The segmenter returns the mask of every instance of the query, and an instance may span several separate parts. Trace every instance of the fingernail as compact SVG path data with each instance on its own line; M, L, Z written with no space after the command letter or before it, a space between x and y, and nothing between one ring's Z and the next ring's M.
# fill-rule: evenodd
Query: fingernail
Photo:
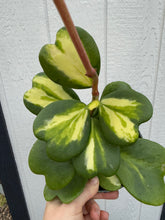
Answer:
M91 184L96 185L98 184L99 180L97 176L93 178L90 180L90 182Z

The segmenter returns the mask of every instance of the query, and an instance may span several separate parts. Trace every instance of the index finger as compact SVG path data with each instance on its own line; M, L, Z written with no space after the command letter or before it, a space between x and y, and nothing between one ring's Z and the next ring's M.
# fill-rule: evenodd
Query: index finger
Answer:
M94 197L94 199L117 199L119 195L119 192L118 191L114 191L112 192L104 192L106 193L102 192L98 192Z

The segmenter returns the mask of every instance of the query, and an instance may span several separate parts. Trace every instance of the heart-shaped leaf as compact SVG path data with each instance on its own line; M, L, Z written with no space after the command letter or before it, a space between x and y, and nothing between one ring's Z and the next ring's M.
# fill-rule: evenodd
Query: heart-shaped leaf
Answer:
M36 137L47 142L47 153L49 157L57 161L66 161L70 159L83 151L88 141L90 130L90 118L89 111L85 104L79 101L75 100L63 100L59 101L53 103L49 105L41 111L37 117L34 122L34 133Z
M130 88L130 86L125 83L121 82L117 82L115 83L109 84L106 90L103 94L107 94L102 97L99 107L99 118L103 133L109 142L116 145L126 145L130 144L134 142L138 139L139 135L139 130L138 126L142 123L150 119L152 115L152 106L149 100L143 95L137 92ZM110 91L108 95L107 91Z
M27 108L33 113L37 115L39 112L49 104L56 101L60 100L71 99L75 99L79 100L78 96L77 95L73 90L69 88L65 88L54 82L48 78L45 74L46 73L39 73L33 78L32 85L32 89L28 90L24 95L24 103Z
M78 173L82 176L89 178L91 178L97 175L102 174L106 176L110 176L113 175L118 168L119 164L120 152L119 147L115 146L115 147L110 144L105 140L100 128L99 122L98 120L93 118L92 121L91 126L91 130L89 140L87 145L84 151L78 156L74 158L73 159L73 164L77 172Z
M122 186L120 181L116 175L115 175L108 177L101 175L99 175L99 182L100 186L106 190L111 191L115 191L121 188Z
M66 186L72 179L74 175L74 169L71 163L72 162L57 162L52 160L47 156L46 151L46 143L43 141L41 141L37 140L33 146L30 152L29 157L29 166L33 173L40 174L45 176L46 182L50 189L60 189Z
M55 44L48 44L43 47L40 52L39 57L40 62L43 69L50 79L59 84L66 87L79 89L82 88L87 88L92 86L92 79L86 76L86 71L84 67L68 33L66 28L62 28L57 32ZM77 27L77 30L84 47L90 60L91 64L96 70L97 73L99 73L100 67L100 57L98 49L96 44L93 38L86 31L81 28Z
M83 190L87 181L87 179L79 176L77 175L75 175L71 182L66 186L62 189L58 190L52 190L46 185L44 190L44 194L45 200L49 201L53 200L56 196L60 199L62 203L69 203L79 196Z
M127 146L121 148L121 158L120 167L117 174L121 182L128 191L137 199L144 203L157 206L163 204L165 201L165 184L164 180L165 172L165 149L157 143L147 140L139 138L133 145Z

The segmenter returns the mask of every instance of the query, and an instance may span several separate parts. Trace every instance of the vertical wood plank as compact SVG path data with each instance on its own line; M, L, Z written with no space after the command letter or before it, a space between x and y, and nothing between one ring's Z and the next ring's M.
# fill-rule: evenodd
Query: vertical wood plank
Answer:
M152 140L157 142L161 144L165 147L165 137L164 133L165 123L165 114L164 110L165 106L165 95L164 97L165 91L165 73L164 75L165 69L165 1L164 4L160 4L161 9L163 13L162 12L161 25L162 29L161 33L160 42L160 54L158 62L158 69L157 78L155 84L154 104L154 113L151 125L150 132L150 137ZM163 206L155 207L151 207L143 204L142 207L140 220L152 219L159 220L161 215L162 207Z
M142 4L140 4L136 1L118 1L108 0L108 13L107 36L107 82L116 81L123 81L127 82L132 85L133 88L137 88L135 86L138 81L136 74L139 66L139 59L140 61L139 52L137 50L139 46L139 40L141 40L141 23L138 21L141 21L143 17L141 12L142 8ZM107 202L107 209L111 215L111 219L117 220L122 219L133 220L137 220L139 215L140 209L140 203L135 200L132 196L127 193L125 189L121 189L120 192L120 198L116 201L111 201Z
M108 4L107 47L108 54L107 55L107 81L109 82L119 80L128 82L134 89L145 94L153 103L154 101L155 84L157 76L157 67L159 56L159 46L161 31L162 12L163 10L162 6L163 0L158 1L150 0L152 1L132 0L122 1L108 0ZM114 202L107 202L107 208L112 213L111 220L116 219L138 220L146 211L152 212L152 207L141 213L141 204L128 194L122 190L120 194L120 199L116 202L121 211L117 214L113 210ZM144 137L149 137L151 122L143 125L140 129ZM119 203L123 198L124 195L126 203ZM153 219L151 213L150 218L143 218L146 219Z
M13 149L18 168L30 215L32 220L42 219L44 208L44 200L42 194L44 184L43 183L43 179L31 173L28 167L28 154L34 141L32 130L32 124L34 117L25 108L23 104L23 93L31 87L31 80L34 75L42 70L38 61L38 54L41 47L48 39L45 15L44 1L20 1L18 0L14 1L8 0L10 1L1 1L0 31L1 35L0 48L0 64L1 68L0 73L0 95L2 106L4 111L8 129ZM13 189L14 191L14 184Z
M105 85L106 60L106 55L105 51L106 43L106 20L107 22L106 13L106 1L94 0L89 1L83 0L66 0L66 3L69 10L71 14L75 26L79 26L83 28L89 32L95 40L99 48L101 59L101 68L99 84L99 91L101 95L101 93ZM47 1L48 9L49 26L50 30L50 39L51 43L55 42L55 38L57 30L59 30L63 25L63 24L54 5L52 1ZM83 102L87 103L91 102L91 89L88 89L84 90L76 90L76 91L81 98ZM97 202L98 202L102 209L105 209L105 201L98 200Z
M85 0L65 0L73 17L75 25L83 27L93 36L97 43L101 54L102 66L100 76L101 80L100 85L100 91L102 91L107 79L107 83L116 80L122 80L131 84L133 88L147 95L154 104L155 113L151 124L149 123L142 128L144 137L149 137L165 146L164 131L164 112L161 110L165 108L164 92L164 85L165 81L164 74L165 64L164 55L164 39L162 46L160 64L159 61L159 54L164 0L128 0L124 1L120 0L93 0L89 1ZM0 33L1 31L0 52L1 59L0 64L1 68L0 73L0 97L5 114L7 124L25 195L32 220L42 219L45 203L42 194L44 183L44 178L32 174L28 167L27 160L28 154L35 139L32 133L32 125L34 117L25 108L23 104L22 99L24 92L31 87L31 80L35 73L42 71L38 61L38 53L43 44L55 42L55 33L63 25L59 16L51 0L35 1L29 0L28 2L16 0L14 1L9 0L1 2ZM123 219L132 220L157 220L160 213L160 207L153 207L142 205L137 201L123 189L120 192L120 198L115 201L98 201L102 209L106 208L110 213L110 219L115 220ZM81 91L78 92L82 99L87 103L91 101L90 90Z
M153 101L156 76L159 50L160 31L160 27L162 18L162 4L163 0L156 1L152 0L145 0L147 1L139 0L140 1L135 0L131 1L131 0L124 1L118 0L119 1L109 0L108 3L108 28L107 32L108 34L107 49L108 53L107 57L108 63L108 73L107 78L108 82L113 81L119 80L128 82L134 89L145 94L151 101ZM150 122L140 126L144 137L148 137L149 131Z

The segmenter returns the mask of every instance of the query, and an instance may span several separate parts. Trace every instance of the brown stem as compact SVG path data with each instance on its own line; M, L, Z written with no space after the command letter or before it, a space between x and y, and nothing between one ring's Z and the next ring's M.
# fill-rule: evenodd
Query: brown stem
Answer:
M95 69L92 66L89 59L87 54L82 43L75 27L70 14L68 10L64 0L53 0L65 25L71 38L74 45L79 55L84 66L86 70L86 76L87 76L93 79L93 83L92 90L93 100L98 99L99 94L98 89L98 76Z
M92 90L92 94L93 100L98 100L99 96L98 85L98 77L97 73L95 73L97 74L92 77L93 81Z

